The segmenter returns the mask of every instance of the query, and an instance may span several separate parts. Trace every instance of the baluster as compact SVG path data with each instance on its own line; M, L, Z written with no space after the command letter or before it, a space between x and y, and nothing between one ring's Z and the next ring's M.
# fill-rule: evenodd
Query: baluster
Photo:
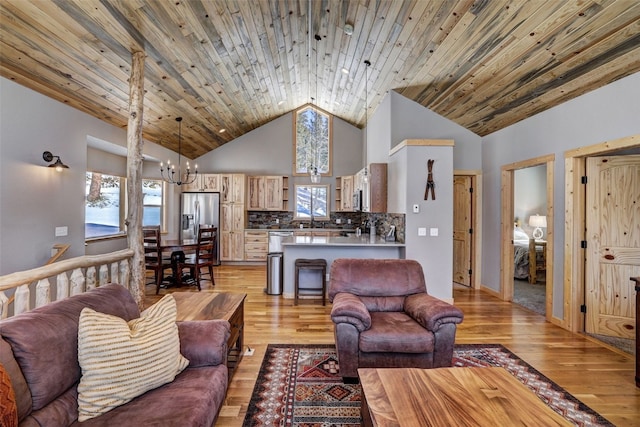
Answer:
M80 294L84 292L85 278L82 272L81 268L76 268L71 275L71 295L75 295Z
M91 266L87 268L86 275L86 291L88 291L95 288L96 286L96 270L95 266Z
M120 270L119 283L123 286L130 290L131 290L131 287L129 281L129 265L128 260L122 260L120 263Z
M67 298L69 295L69 282L67 274L64 272L57 275L56 289L57 288L56 300L61 300Z
M109 283L109 273L108 268L106 264L104 264L100 266L99 271L99 286L103 286Z
M113 283L117 283L118 277L118 266L119 266L118 262L113 262L111 265L111 273L110 278L111 276L110 282Z
M40 307L50 302L51 302L50 295L50 283L48 278L44 278L39 280L36 286L36 295L35 308Z
M3 291L0 291L0 319L5 319L8 317L9 305L9 299Z
M14 303L14 314L19 314L30 310L30 295L29 284L24 284L16 288Z

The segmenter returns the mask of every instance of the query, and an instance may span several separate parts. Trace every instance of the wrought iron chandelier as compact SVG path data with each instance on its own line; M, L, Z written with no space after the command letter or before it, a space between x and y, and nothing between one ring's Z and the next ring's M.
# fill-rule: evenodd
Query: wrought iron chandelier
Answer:
M168 183L177 185L190 184L196 180L198 173L196 163L194 173L191 172L189 162L186 162L186 173L183 175L181 168L181 127L182 117L176 117L176 121L178 122L179 126L178 159L178 165L176 171L176 165L170 163L170 160L167 160L166 175L164 165L161 161L160 166L160 171L162 179Z

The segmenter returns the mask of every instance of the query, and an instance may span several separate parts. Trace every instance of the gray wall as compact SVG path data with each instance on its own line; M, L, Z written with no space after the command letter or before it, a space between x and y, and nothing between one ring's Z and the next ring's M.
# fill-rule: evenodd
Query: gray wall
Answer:
M126 148L126 131L108 124L59 102L44 96L0 76L0 275L43 265L51 257L51 249L54 244L71 244L65 258L85 255L84 222L85 175L88 154L87 139L91 136ZM43 151L50 151L55 155L59 155L70 168L60 173L46 167L47 163L42 158ZM146 143L144 152L156 157L167 157L169 151L152 143ZM68 226L68 236L55 237L55 227Z
M500 170L503 165L555 153L555 169L554 220L555 230L554 243L555 253L552 262L554 267L553 316L563 318L563 256L564 234L564 151L591 145L640 133L640 72L601 88L593 91L482 138L483 204L482 284L496 291L500 290L500 244L502 236L500 230Z
M530 216L535 214L546 215L547 208L546 191L546 165L539 165L537 166L516 170L514 174L514 219L518 218L521 227L531 238L534 228L528 225ZM542 228L543 234L543 239L546 239L546 228Z

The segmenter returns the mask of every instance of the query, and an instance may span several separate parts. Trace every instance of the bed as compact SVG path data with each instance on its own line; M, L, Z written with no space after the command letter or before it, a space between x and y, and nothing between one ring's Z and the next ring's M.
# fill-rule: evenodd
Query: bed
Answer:
M514 228L513 240L514 248L514 278L519 279L526 279L531 283L536 283L537 275L537 271L544 271L546 267L546 241L538 240L533 241L517 224ZM533 259L533 264L529 261Z
M529 236L519 227L515 225L513 233L514 255L514 278L519 279L529 279Z

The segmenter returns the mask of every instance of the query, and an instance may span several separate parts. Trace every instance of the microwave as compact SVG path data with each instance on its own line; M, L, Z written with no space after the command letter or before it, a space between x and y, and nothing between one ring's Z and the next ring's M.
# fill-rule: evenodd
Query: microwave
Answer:
M353 194L352 202L352 206L354 211L362 211L362 190L356 190Z

